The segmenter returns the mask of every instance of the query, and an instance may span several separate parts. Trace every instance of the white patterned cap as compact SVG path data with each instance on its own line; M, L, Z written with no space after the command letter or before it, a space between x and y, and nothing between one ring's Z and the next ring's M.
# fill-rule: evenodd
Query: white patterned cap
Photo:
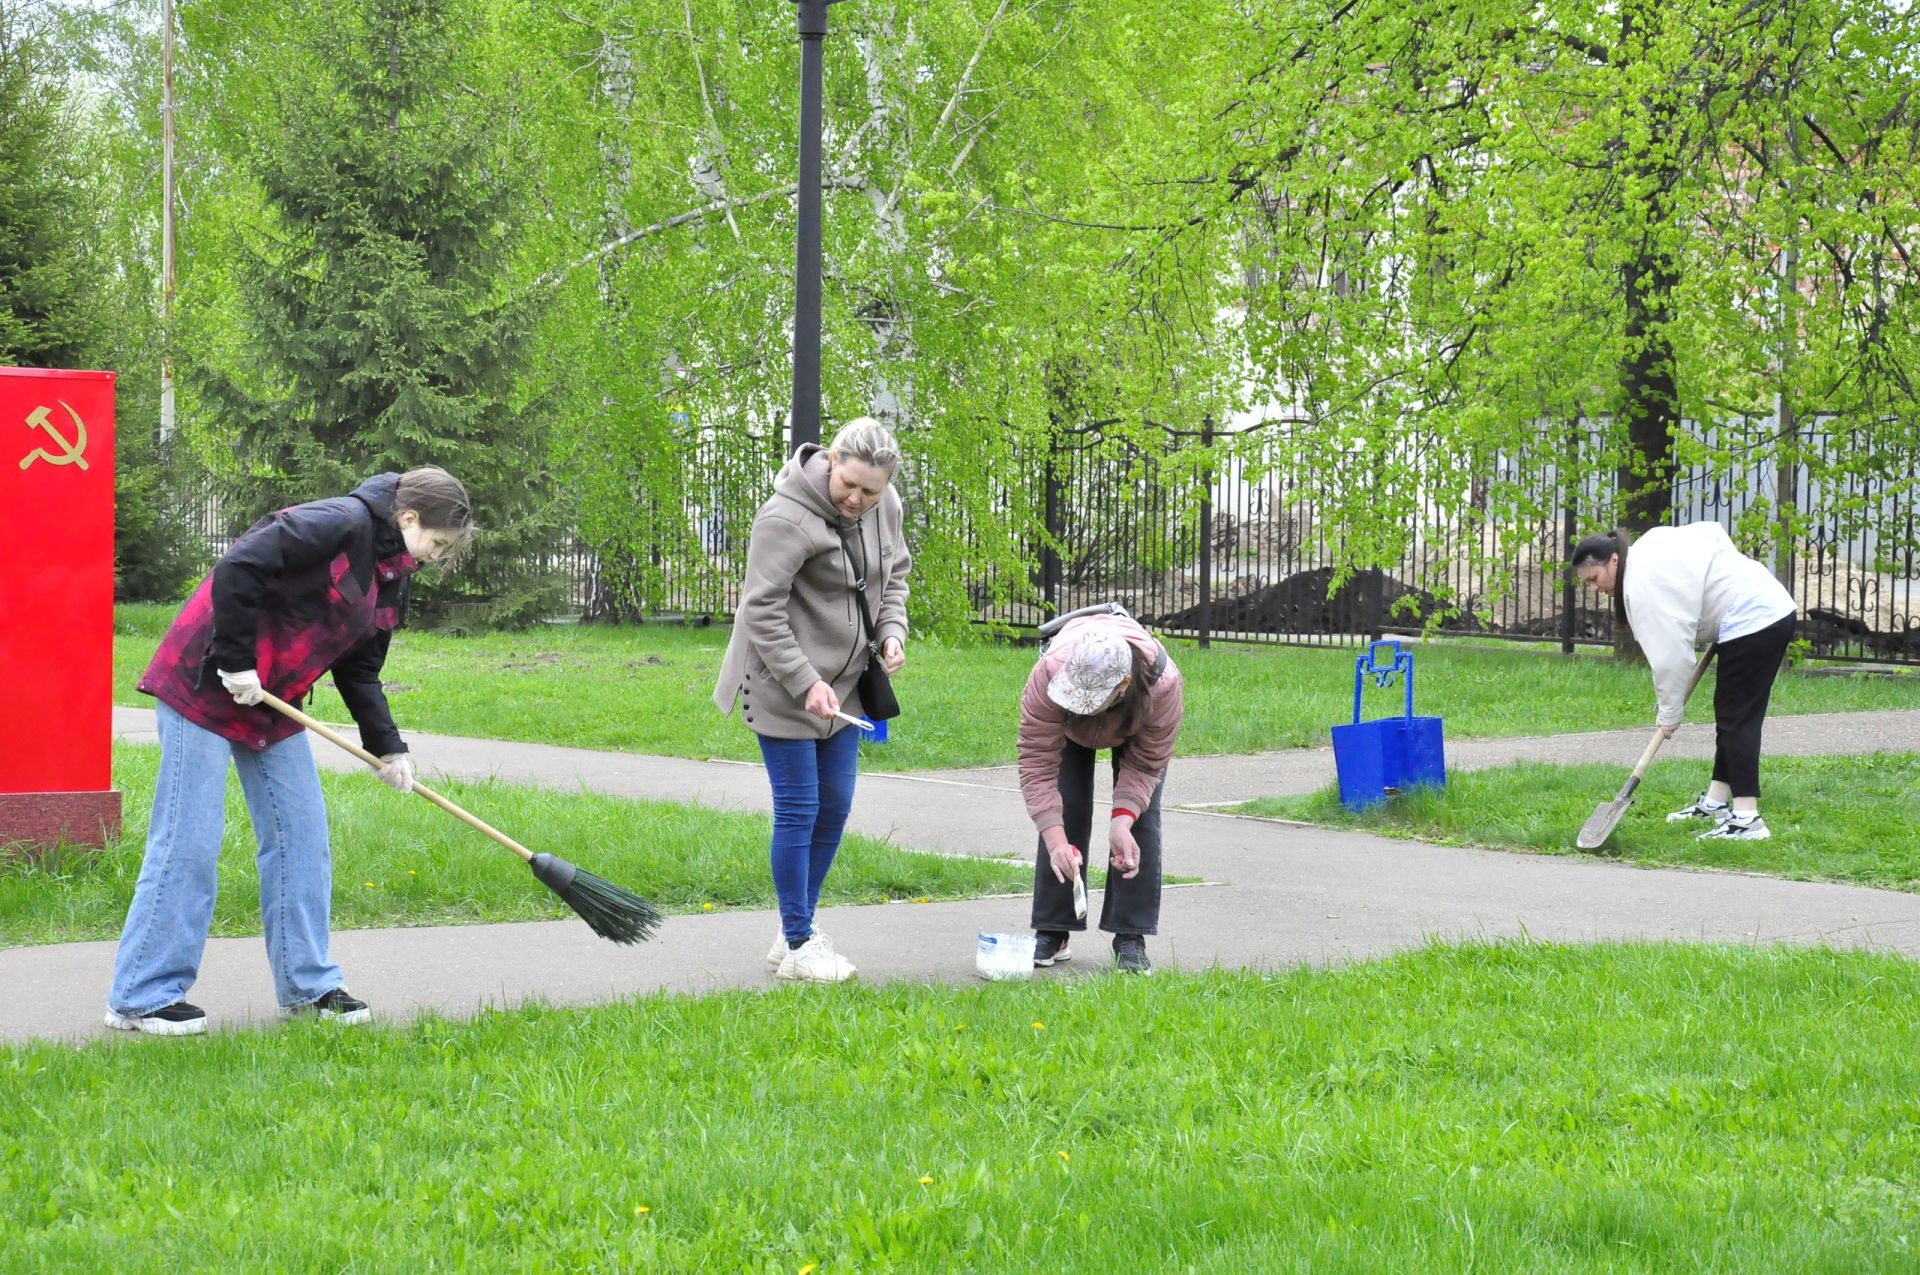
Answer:
M1132 647L1122 635L1109 629L1095 628L1078 635L1062 667L1049 682L1046 693L1051 701L1068 712L1083 716L1091 716L1103 711L1116 689L1133 671Z

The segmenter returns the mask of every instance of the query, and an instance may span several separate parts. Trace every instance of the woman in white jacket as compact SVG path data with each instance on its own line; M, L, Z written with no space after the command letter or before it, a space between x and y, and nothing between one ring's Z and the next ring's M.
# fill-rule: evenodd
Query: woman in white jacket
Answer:
M1650 529L1636 541L1624 530L1589 536L1575 545L1570 566L1590 588L1615 599L1616 616L1629 625L1650 666L1658 698L1658 728L1668 737L1680 724L1697 644L1715 644L1718 670L1714 698L1716 749L1710 785L1691 805L1668 816L1670 823L1702 819L1713 823L1702 838L1765 840L1771 833L1758 812L1760 754L1763 722L1773 684L1795 631L1795 601L1764 565L1738 552L1720 524L1702 523Z

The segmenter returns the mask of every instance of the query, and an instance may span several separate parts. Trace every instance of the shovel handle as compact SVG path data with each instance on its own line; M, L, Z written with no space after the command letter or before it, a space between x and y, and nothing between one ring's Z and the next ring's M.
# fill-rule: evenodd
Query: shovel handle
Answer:
M1621 798L1629 797L1637 786L1668 736L1657 728L1621 792ZM1710 647L1699 659L1689 681L1683 701L1683 706L1700 682L1717 649L1717 644Z
M346 751L376 770L384 766L381 759L292 705L268 692L262 691L262 702L287 717ZM416 780L412 788L415 793L530 862L535 857L533 852L518 842L462 808L444 796Z

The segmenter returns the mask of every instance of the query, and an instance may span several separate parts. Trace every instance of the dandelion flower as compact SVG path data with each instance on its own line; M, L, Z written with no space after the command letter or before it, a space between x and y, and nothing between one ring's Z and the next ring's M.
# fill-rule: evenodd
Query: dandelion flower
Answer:
M817 1263L808 1263L799 1268L798 1275L812 1275L817 1269Z
M965 1024L956 1024L953 1029L956 1033L965 1031Z
M934 1178L930 1175L922 1174L918 1180L921 1185L929 1185L934 1182Z
M703 911L710 912L714 911L714 905L710 902L706 902L702 904Z
M1066 1150L1062 1149L1055 1152L1063 1162L1070 1162L1070 1155Z
M1038 1020L1034 1020L1031 1025L1035 1031L1044 1030L1044 1023Z
M650 1213L650 1207L643 1204L635 1206L633 1212L635 1216L641 1216Z
M366 888L374 888L375 884L372 880L368 880L363 883Z

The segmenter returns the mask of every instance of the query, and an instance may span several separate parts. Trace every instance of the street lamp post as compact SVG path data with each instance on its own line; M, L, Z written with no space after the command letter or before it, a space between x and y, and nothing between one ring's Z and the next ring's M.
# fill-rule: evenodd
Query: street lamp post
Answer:
M828 7L840 0L793 0L797 7L797 30L801 45L801 75L797 201L796 286L791 417L791 441L793 448L820 441L820 351L822 295L822 208L823 44L828 31Z

